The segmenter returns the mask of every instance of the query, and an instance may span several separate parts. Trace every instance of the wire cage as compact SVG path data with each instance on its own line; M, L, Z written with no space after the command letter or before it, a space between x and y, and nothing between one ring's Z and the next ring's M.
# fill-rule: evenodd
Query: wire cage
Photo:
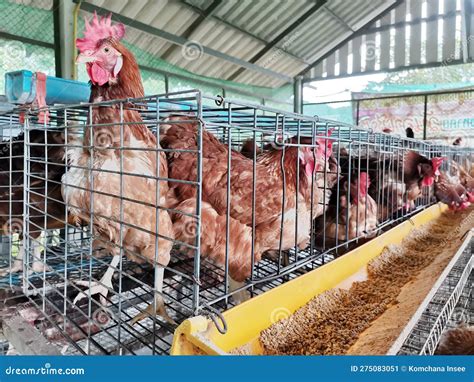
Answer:
M168 354L175 324L195 314L208 314L223 333L226 327L219 312L330 261L435 202L432 188L407 184L405 153L418 153L428 162L436 156L450 158L443 165L445 170L455 163L470 165L472 153L468 148L458 149L392 135L376 133L333 121L290 113L219 97L205 97L197 90L132 99L31 110L24 117L24 173L21 230L23 269L21 277L4 279L10 287L21 288L29 298L30 321L62 354ZM16 118L8 123L10 127L21 128Z
M463 325L472 326L474 322L474 308L473 291L474 275L473 270L474 266L473 245L474 240L471 238L451 269L419 317L413 328L404 340L396 354L404 355L409 354L431 355L435 354L443 334L447 330L459 327Z
M11 286L17 277L15 273L22 270L22 263L19 261L23 254L21 230L23 219L23 172L24 158L23 154L24 146L23 125L20 121L19 117L19 113L12 112L6 114L0 115L0 134L2 138L0 149L0 224L1 228L0 245L0 262L1 266L0 277L4 278L4 283Z

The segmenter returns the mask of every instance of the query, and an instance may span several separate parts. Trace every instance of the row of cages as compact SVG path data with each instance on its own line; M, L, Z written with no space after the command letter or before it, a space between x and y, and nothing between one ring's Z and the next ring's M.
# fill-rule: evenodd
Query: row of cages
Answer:
M28 320L63 354L168 354L175 326L190 316L207 314L223 333L227 328L221 312L328 262L385 231L435 202L432 185L413 180L433 158L446 157L440 169L453 172L460 166L470 169L474 155L470 149L438 145L393 135L376 133L316 117L304 116L217 97L204 97L198 90L140 98L16 112L1 116L2 146L0 154L2 235L0 287L24 295L15 299L15 311L28 310Z

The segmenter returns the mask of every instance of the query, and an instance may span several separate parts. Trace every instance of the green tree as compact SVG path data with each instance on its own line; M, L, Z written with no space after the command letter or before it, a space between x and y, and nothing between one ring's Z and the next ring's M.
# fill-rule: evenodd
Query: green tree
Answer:
M445 84L449 85L456 84L474 85L474 64L470 63L471 64L448 65L438 66L440 67L413 69L400 72L395 72L387 73L385 78L380 82L371 82L367 85L366 90L375 90L381 83L385 84L408 85L422 85Z

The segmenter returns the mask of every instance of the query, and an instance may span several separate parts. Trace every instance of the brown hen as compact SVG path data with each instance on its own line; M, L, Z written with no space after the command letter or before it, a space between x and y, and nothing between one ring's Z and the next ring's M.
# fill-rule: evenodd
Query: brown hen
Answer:
M342 190L337 204L338 195L334 192L332 197L324 219L321 217L316 220L316 243L319 247L328 246L334 246L340 241L346 241L358 238L371 238L375 236L377 228L377 220L378 216L376 203L368 193L370 182L367 172L361 172L358 176L355 172L351 177L350 186L348 186L349 181L347 177L341 181L342 185Z
M88 128L78 144L84 147L69 149L67 155L70 169L63 178L63 196L69 207L69 212L80 222L88 224L92 218L94 240L93 247L113 255L112 263L100 281L90 290L90 294L99 293L105 297L112 288L112 275L120 261L121 249L130 260L140 263L147 262L155 266L155 292L156 303L149 306L146 312L151 314L151 307L156 306L157 312L172 323L172 319L166 313L161 295L164 267L168 264L173 241L173 233L171 219L167 211L162 208L167 206L168 183L156 179L168 177L167 161L163 152L158 152L160 147L154 134L144 125L136 105L125 104L122 109L119 103L102 106L93 106L89 117L94 127ZM92 85L90 102L145 97L139 69L135 57L118 41L124 36L123 24L112 25L110 17L99 20L95 14L92 25L86 20L85 38L76 40L80 53L76 61L85 63ZM74 302L88 296L88 292L82 292L75 298ZM143 313L136 317L132 323L145 317ZM91 200L91 189L94 193Z
M307 246L309 240L311 227L311 216L316 217L317 208L321 195L316 177L312 182L315 171L325 170L326 162L326 154L331 154L331 144L324 139L318 137L316 149L307 142L301 141L304 145L299 148L292 146L275 147L263 152L258 156L255 166L255 211L253 207L253 161L236 151L231 151L229 209L230 232L228 246L229 275L232 280L241 282L250 276L253 263L258 262L265 251L274 250L284 250L295 247L303 248ZM203 127L202 132L202 200L201 253L223 267L225 263L226 216L227 206L228 148ZM197 150L198 124L193 122L183 122L183 116L172 116L160 128L161 143L164 148L173 150L168 156L170 178L192 181L197 181L197 155L192 152L180 152L175 150ZM196 187L183 183L176 183L171 186L177 204L177 209L187 213L195 213ZM176 239L193 245L195 238L184 230L186 224L191 224L191 218L183 215L174 218L174 226ZM252 223L255 222L254 255L252 263ZM311 183L314 187L313 200L311 200ZM185 118L192 119L192 115Z

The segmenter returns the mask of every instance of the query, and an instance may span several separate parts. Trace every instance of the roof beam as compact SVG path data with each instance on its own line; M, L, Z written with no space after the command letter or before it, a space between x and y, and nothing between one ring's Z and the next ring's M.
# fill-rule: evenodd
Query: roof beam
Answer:
M323 81L335 79L347 78L352 77L358 75L365 75L381 73L390 73L397 72L401 70L422 69L434 68L439 67L446 66L446 62L428 62L430 63L412 65L401 68L397 67L393 68L385 68L381 70L368 70L363 72L351 74L337 75L339 76L334 75L320 78L318 78L318 81ZM462 64L465 62L461 59L454 59L449 62L449 65L455 65ZM304 83L304 87L309 87L309 84L315 80L311 79L306 79ZM320 90L313 86L314 90ZM473 60L468 60L468 62L473 62Z
M205 20L209 18L216 9L222 4L222 0L214 0L206 9L201 12L197 18L180 36L188 39L192 34ZM160 57L164 60L168 60L169 58L176 49L176 46L172 46L165 51L165 53Z
M385 16L385 15L404 2L406 0L396 0L393 4L381 12L379 12L367 22L359 28L354 32L350 34L335 46L331 48L331 47L318 57L313 63L298 74L295 78L298 76L303 76L316 66L323 60L328 57L337 50L343 46L355 37L364 34L371 27L373 23Z
M287 28L279 34L272 40L261 50L250 59L249 62L254 63L258 61L262 57L271 50L286 37L290 34L305 21L310 17L314 15L328 0L316 0L315 5L306 12L294 22ZM228 77L227 80L235 80L238 76L244 72L245 68L240 68L235 72Z
M348 31L355 32L355 30L340 17L333 12L332 10L327 7L324 8L324 9L327 14L328 14L342 26L348 30Z
M111 14L113 20L160 38L179 46L183 46L191 42L186 38L181 37L163 30L124 16L106 9L87 2L83 2L80 9L90 12L96 12L101 15L106 15ZM276 72L235 57L228 55L224 53L205 46L202 46L203 53L232 63L250 70L255 71L267 76L273 77L286 82L293 82L293 78L289 76Z
M203 78L192 78L192 81L199 84L207 86L211 86L216 88L220 88L224 91L231 91L231 92L252 97L257 97L251 90L247 91L240 88L236 88L228 85L224 85L217 82L211 79ZM164 76L170 76L186 80L190 79L188 76L164 69L160 69L143 65L139 65L139 69L147 71L160 74ZM293 105L293 103L283 101L270 97L261 96L256 98L258 98L278 103L282 103L290 105Z
M390 29L395 28L395 29L407 26L415 26L420 24L438 20L446 20L455 17L462 12L456 10L454 11L448 12L444 14L435 15L427 17L422 17L414 19L407 21L396 22L392 24L390 24L379 26L374 26L367 29L366 32L368 34L376 33L385 31Z
M38 40L29 38L22 36L11 34L7 32L0 31L0 38L7 40L12 40L17 41L28 44L35 45L51 49L54 49L55 46L54 43L51 43Z

